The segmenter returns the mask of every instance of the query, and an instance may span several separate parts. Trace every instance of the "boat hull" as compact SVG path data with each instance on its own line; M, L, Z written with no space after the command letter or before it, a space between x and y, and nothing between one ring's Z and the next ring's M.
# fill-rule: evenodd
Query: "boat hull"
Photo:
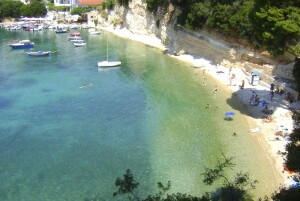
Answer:
M74 43L74 46L77 47L85 46L87 44L85 43Z
M107 67L111 67L120 66L121 65L121 61L101 61L103 62L98 62L98 67L106 68Z
M34 44L21 44L23 45L19 44L10 44L10 46L14 49L24 49L33 48L34 46Z
M51 54L51 51L39 51L35 52L27 52L25 53L29 56L37 57L48 56Z

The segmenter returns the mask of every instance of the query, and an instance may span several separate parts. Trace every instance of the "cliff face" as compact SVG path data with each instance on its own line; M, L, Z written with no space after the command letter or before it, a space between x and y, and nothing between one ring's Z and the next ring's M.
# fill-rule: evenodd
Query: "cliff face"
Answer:
M116 6L114 11L109 12L108 23L113 24L116 28L128 30L135 35L151 37L159 39L163 45L167 48L169 54L189 54L194 56L194 58L205 58L212 61L215 64L233 67L243 67L250 72L253 68L258 69L264 74L267 82L272 82L273 77L280 77L286 79L291 79L293 65L284 65L272 60L268 54L256 52L250 50L237 43L229 43L214 35L206 31L189 31L180 26L176 25L176 18L180 11L171 5L165 10L159 9L155 15L147 11L145 0L132 0L127 8Z

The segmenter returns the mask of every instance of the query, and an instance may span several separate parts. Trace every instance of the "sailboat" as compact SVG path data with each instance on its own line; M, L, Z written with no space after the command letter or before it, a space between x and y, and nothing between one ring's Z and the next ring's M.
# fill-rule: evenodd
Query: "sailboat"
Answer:
M104 68L107 67L113 67L121 65L121 61L108 61L108 38L107 40L106 48L107 52L106 50L107 57L106 61L104 61L98 62L98 67Z

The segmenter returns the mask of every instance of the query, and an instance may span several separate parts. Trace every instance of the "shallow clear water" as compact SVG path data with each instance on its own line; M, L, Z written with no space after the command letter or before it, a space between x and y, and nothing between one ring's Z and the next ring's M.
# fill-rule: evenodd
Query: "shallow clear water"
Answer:
M145 195L156 192L156 182L172 182L171 192L183 192L199 195L216 187L209 188L203 185L201 174L205 167L212 167L223 153L229 157L233 156L237 165L234 171L228 171L228 176L241 170L249 172L251 177L260 181L257 189L254 194L261 196L273 190L275 181L272 167L267 155L258 144L257 139L248 133L248 126L245 119L238 111L235 111L225 102L232 97L219 87L218 94L211 93L216 84L214 80L205 80L187 65L162 54L159 50L113 36L108 34L110 60L122 60L122 67L98 71L96 62L106 59L106 33L96 36L88 36L86 31L81 31L87 42L87 47L74 47L67 39L67 34L56 34L51 31L32 33L20 31L14 32L0 30L0 180L0 200L29 200L33 201L48 200L82 200L86 197L97 196L102 200L118 200L111 195L116 189L114 185L115 178L124 174L126 169L130 168L135 178L140 184L138 194ZM35 42L35 50L58 50L58 54L47 57L35 58L25 55L23 50L12 50L7 44L14 39L29 39ZM227 110L237 113L233 121L224 121L224 114ZM232 136L232 132L238 132L237 138ZM211 108L205 109L207 103L212 104ZM203 81L207 83L206 87L201 86Z

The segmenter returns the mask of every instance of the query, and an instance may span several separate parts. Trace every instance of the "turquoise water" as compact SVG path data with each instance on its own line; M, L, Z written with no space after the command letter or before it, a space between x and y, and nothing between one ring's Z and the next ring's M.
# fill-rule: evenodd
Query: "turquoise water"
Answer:
M237 165L234 171L228 171L228 176L241 170L249 172L251 177L260 181L257 189L253 194L260 196L272 191L276 182L271 163L254 136L249 135L246 120L239 112L232 109L225 101L232 97L220 87L217 94L212 93L216 81L208 79L205 80L186 64L164 55L158 50L108 34L110 60L122 60L122 67L98 71L97 62L106 59L106 33L96 36L88 36L87 31L81 31L87 42L87 47L74 47L67 39L67 34L56 34L51 31L32 33L20 31L14 32L0 30L0 178L0 200L29 200L33 201L48 200L83 200L87 197L97 196L101 200L122 200L122 198L113 198L112 194L116 189L114 182L117 176L122 176L129 167L135 178L140 184L138 194L145 195L155 192L156 181L165 183L170 180L172 184L171 192L184 192L196 195L215 189L203 185L201 174L205 167L214 165L223 152L226 156L233 157ZM24 54L24 50L13 50L6 44L15 39L29 39L35 42L35 50L57 50L58 54L47 57L33 58ZM233 122L223 121L225 111L234 111L236 114ZM232 132L238 132L237 138L232 136ZM205 109L207 103L212 104L211 108ZM206 87L202 86L203 80L207 83Z

